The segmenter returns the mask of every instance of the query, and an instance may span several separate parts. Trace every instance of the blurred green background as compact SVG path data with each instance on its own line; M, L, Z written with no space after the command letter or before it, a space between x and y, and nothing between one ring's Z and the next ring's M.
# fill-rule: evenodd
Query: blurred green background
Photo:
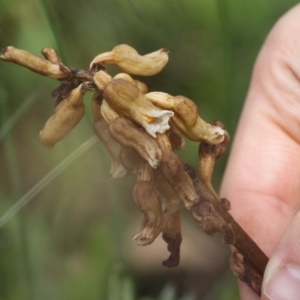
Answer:
M181 265L176 269L168 269L161 266L161 261L168 257L166 246L159 237L154 244L146 247L137 247L131 238L138 231L142 216L131 201L131 190L134 183L133 178L112 181L108 178L109 158L100 142L94 143L91 111L88 104L90 96L86 97L86 117L66 138L51 150L45 149L39 142L38 133L53 112L54 102L50 95L59 82L38 75L18 66L0 61L0 280L0 300L94 299L107 300L151 300L238 299L237 284L228 267L229 248L221 243L220 236L207 237L186 213L183 217L183 237ZM0 48L10 45L39 54L42 47L53 46L58 50L66 65L78 68L87 68L91 59L99 53L111 50L116 44L127 43L143 54L163 47L170 49L170 62L158 76L144 79L150 89L184 95L194 100L198 104L200 115L207 121L222 120L233 137L249 83L253 64L260 48L270 29L281 15L299 1L293 0L197 0L30 0L0 0ZM188 142L180 157L192 165L197 166L197 144ZM219 186L227 157L220 159L215 171L215 187ZM15 203L24 203L20 210ZM90 147L83 148L86 140Z

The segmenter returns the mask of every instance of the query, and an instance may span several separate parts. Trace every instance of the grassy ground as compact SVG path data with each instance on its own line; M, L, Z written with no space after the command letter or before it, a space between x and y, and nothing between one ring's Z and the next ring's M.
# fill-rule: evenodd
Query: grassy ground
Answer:
M132 178L115 182L108 179L109 161L102 145L95 140L92 128L92 114L88 106L85 118L67 138L51 150L41 147L38 138L38 133L53 111L54 102L50 95L58 82L37 75L12 64L0 62L0 276L0 299L10 300L69 299L147 300L238 299L236 283L227 266L229 250L220 243L220 237L207 238L186 214L184 221L182 263L178 269L165 270L160 263L168 254L165 246L159 242L145 248L137 247L130 237L138 231L141 214L136 211L131 199ZM233 137L249 82L252 67L260 47L268 32L278 18L298 1L261 0L172 0L168 1L114 0L12 0L8 1L0 0L0 48L10 45L38 54L44 46L53 46L58 50L67 66L86 68L97 53L108 51L118 44L127 43L145 54L163 47L170 49L170 62L162 73L146 80L150 89L185 95L197 102L201 116L210 122L218 118L225 124ZM197 165L197 144L188 143L181 155L184 160L193 165ZM224 157L217 167L215 173L215 186L219 185L226 161Z

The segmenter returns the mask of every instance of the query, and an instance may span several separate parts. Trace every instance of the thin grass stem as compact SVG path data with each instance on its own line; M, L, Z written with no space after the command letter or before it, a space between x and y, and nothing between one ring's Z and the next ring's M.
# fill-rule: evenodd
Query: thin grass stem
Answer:
M2 227L27 204L44 188L51 182L61 173L74 161L83 154L97 142L97 138L98 137L94 136L90 138L61 162L55 167L45 176L29 190L11 207L1 216L0 221L0 228Z

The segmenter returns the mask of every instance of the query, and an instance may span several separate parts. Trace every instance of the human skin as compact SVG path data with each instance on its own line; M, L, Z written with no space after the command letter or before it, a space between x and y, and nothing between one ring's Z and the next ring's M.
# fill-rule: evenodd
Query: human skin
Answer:
M232 149L221 188L221 196L229 199L232 205L231 213L237 221L271 259L264 276L263 293L268 292L269 298L263 295L261 299L300 299L300 151L300 5L297 5L284 15L275 25L268 36L259 54L255 64L249 90L234 139ZM243 283L239 283L241 299L260 299ZM276 277L271 278L275 272Z

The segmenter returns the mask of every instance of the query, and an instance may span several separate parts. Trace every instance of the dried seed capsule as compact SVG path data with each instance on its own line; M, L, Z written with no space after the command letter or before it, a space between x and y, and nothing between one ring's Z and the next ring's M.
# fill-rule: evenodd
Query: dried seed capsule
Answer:
M162 153L155 139L151 137L142 130L137 127L131 120L119 117L121 118L118 118L110 124L109 128L111 136L122 145L125 147L129 147L134 149L149 163L151 167L156 168L160 164Z
M193 141L205 142L211 144L217 144L221 143L224 139L225 135L225 131L220 127L211 125L202 120L198 114L197 107L193 101L183 96L176 96L174 97L168 94L160 92L151 92L145 95L152 103L162 108L167 109L171 109L175 114L172 119L180 131L189 139Z
M124 72L135 75L150 76L154 75L158 73L164 68L168 61L168 50L164 48L154 52L148 54L143 56L139 55L137 51L133 48L125 44L121 44L113 48L113 50L109 52L102 53L95 57L91 63L90 68L94 63L109 64L115 64Z
M118 142L113 139L109 132L109 126L104 119L101 113L102 93L97 92L93 95L92 102L92 109L94 116L94 122L93 126L96 134L107 150L110 156L111 160L111 168L109 174L110 178L122 178L128 175L128 172L123 165L120 160L120 155L122 147Z
M47 147L51 148L58 142L64 138L79 122L83 116L85 110L83 102L83 97L85 93L89 88L89 85L86 83L82 83L76 88L72 91L68 98L61 101L56 108L53 116L49 118L44 127L40 132L40 139L43 145Z
M3 49L0 56L1 60L12 62L19 65L26 67L32 71L48 77L59 79L66 79L71 75L70 71L66 68L62 68L60 65L56 64L32 54L24 50L19 49L9 46Z
M52 63L60 65L62 62L60 57L54 48L50 47L47 47L42 49L42 53L46 59Z
M133 190L133 198L139 210L144 213L144 217L141 228L140 232L133 237L133 240L136 240L138 245L146 246L152 243L161 231L163 223L163 218L162 209L158 197L158 195L154 187L154 178L153 169L146 163L141 166L141 167L138 173L137 182Z
M103 91L111 81L112 79L112 77L107 73L103 70L101 70L95 73L93 78L95 83L100 91Z
M159 109L151 103L142 93L137 87L131 84L124 80L120 79L113 79L104 91L104 99L108 102L111 107L120 113L127 117L131 119L143 127L147 131L149 135L156 137L156 133L162 133L169 129L170 127L168 123L170 118L175 114L171 111Z

